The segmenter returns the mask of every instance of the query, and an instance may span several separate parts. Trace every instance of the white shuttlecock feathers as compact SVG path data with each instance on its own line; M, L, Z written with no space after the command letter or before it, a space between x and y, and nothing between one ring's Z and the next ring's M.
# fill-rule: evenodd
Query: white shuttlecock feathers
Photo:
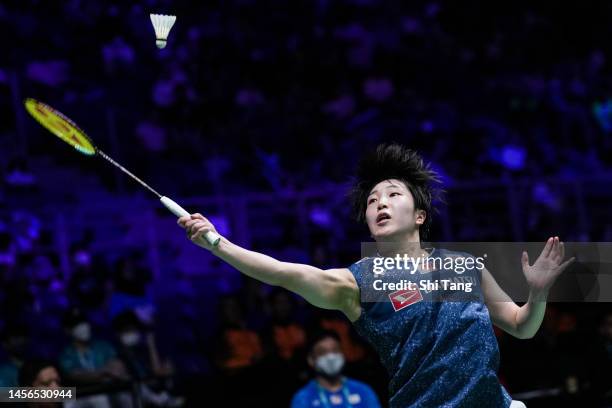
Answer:
M156 36L156 44L159 49L165 48L167 41L168 35L176 20L176 16L172 15L150 14L150 18L154 28Z

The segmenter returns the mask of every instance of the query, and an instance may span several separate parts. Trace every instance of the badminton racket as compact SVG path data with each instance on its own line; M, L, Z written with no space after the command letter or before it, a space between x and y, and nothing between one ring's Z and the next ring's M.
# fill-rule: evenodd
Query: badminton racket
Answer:
M169 197L163 196L135 175L95 146L90 138L74 122L58 111L48 105L34 99L30 98L25 100L25 107L32 117L38 121L45 128L81 153L87 156L99 156L106 160L136 181L155 195L168 210L178 217L190 215L187 211ZM213 246L219 245L220 236L212 231L208 231L204 236L208 243Z

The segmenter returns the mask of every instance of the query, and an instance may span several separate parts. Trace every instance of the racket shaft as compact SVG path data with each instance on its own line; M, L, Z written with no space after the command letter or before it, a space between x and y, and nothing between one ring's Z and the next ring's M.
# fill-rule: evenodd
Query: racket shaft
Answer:
M120 164L115 161L110 157L103 152L97 148L97 153L102 157L112 164L146 188L160 198L162 197L160 194L147 184L128 170Z
M164 196L159 199L165 207L173 213L176 217L190 216L190 214L178 204L170 198ZM212 231L207 231L204 236L208 243L213 246L217 246L220 240L220 236Z

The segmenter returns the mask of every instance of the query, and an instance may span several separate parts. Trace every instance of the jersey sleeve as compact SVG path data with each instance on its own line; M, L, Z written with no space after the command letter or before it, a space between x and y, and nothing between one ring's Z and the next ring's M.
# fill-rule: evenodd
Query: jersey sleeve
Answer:
M355 278L356 282L357 281L358 285L360 284L363 276L363 270L365 265L365 261L366 259L365 258L358 261L349 266L348 268Z

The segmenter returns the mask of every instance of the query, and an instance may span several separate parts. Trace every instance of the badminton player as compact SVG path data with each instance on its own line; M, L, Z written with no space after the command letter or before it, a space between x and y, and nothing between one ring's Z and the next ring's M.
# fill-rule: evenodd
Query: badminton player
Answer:
M520 308L503 291L486 268L474 269L463 273L462 277L477 274L481 297L468 301L430 301L432 294L418 289L379 294L377 299L372 299L373 265L375 257L367 257L346 268L323 270L309 265L283 262L262 254L245 249L223 238L217 247L213 247L200 238L208 231L216 231L213 225L199 213L177 220L193 242L208 250L246 275L271 285L281 286L303 297L314 306L342 311L356 328L357 332L372 344L389 374L390 407L394 408L421 407L523 407L521 402L513 401L498 379L499 351L492 324L518 338L525 339L534 337L543 319L548 291L557 277L573 259L563 262L565 245L556 237L549 238L537 260L531 266L526 251L522 256L522 271L530 289L528 301ZM437 174L414 152L400 145L382 145L361 161L351 196L357 219L366 223L378 249L377 257L409 256L415 259L422 255L421 241L431 222L432 203L440 193ZM430 257L457 257L461 255L440 248L428 249ZM384 277L391 280L411 276L407 271L397 269L385 271Z

